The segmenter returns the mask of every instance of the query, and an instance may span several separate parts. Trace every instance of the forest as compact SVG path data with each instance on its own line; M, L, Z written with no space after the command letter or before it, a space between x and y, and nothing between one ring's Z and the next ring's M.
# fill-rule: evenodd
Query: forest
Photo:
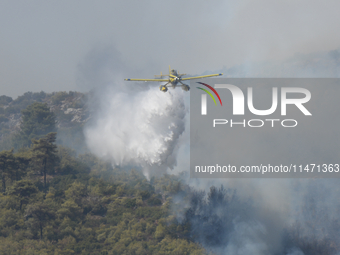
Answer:
M256 212L258 208L252 199L241 199L235 190L212 186L208 192L197 190L185 183L180 175L165 175L147 180L139 170L118 168L88 152L83 146L81 134L76 133L84 126L84 121L79 121L80 112L89 119L92 113L86 109L88 96L77 92L61 92L49 94L42 93L27 93L15 100L5 96L0 96L0 121L1 135L0 170L1 182L0 205L0 254L179 254L224 254L227 244L233 241L233 234L239 230L238 222L259 226ZM311 238L303 234L297 223L283 231L281 248L274 253L268 248L264 249L267 254L288 254L295 247L307 254L335 254L339 249L329 236ZM333 228L338 229L340 223L333 221ZM76 113L67 117L64 111ZM20 124L17 128L11 128L16 122Z
M23 106L19 131L2 138L6 145L10 144L13 148L1 151L0 156L1 186L0 213L0 254L205 254L205 249L188 238L188 226L179 223L172 213L172 195L180 193L183 187L178 177L168 175L147 181L141 173L133 169L119 169L89 153L78 154L74 149L57 144L58 129L57 124L61 121L48 105L40 100L46 94L28 93L19 103L6 107L0 117L3 123ZM7 104L12 101L9 97L1 96L2 103ZM32 103L26 106L25 101ZM54 95L54 103L58 102ZM56 96L66 95L60 93ZM70 92L67 96L73 96Z

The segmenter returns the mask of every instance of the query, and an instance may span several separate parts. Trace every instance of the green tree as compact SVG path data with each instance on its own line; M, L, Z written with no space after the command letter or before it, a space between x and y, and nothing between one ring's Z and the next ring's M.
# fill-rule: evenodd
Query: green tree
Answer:
M29 147L32 139L38 139L47 134L56 130L56 118L53 112L52 113L47 105L48 104L36 102L27 107L26 109L22 110L22 121L20 126L21 130L19 134L15 137L15 144L17 148L24 147L24 146Z
M14 154L15 156L15 168L12 173L11 175L13 180L19 181L21 178L27 174L27 170L29 166L31 160L30 155L32 153L28 152L27 154L25 153L18 153Z
M76 181L77 182L72 183L72 185L65 191L65 195L66 199L73 200L76 204L81 205L82 203L83 198L87 197L88 194L87 189L85 185Z
M72 199L68 199L70 200L67 200L62 204L60 209L57 212L60 218L64 218L67 217L73 221L76 221L81 218L83 211L80 206L78 206Z
M83 162L76 158L76 152L72 149L66 147L60 146L58 146L58 157L60 158L60 162L58 170L57 169L58 174L66 175L67 174L76 174L82 172L89 172L90 168Z
M57 149L57 147L55 143L56 139L56 134L58 133L49 133L44 137L38 140L32 139L33 146L32 150L34 154L34 162L35 160L37 166L40 170L41 175L45 176L44 177L44 187L46 192L46 178L47 172L52 173L58 162Z
M22 181L18 181L10 188L9 195L14 195L20 202L20 210L22 209L22 205L25 204L26 204L29 202L29 198L34 194L38 193L38 189L37 188L31 181L27 180L20 180Z
M16 161L15 163L15 158L13 154L13 149L11 150L7 150L0 152L0 167L2 183L2 192L5 193L6 189L6 181L8 178L12 173L12 171L15 167Z
M43 202L39 202L32 204L28 205L26 210L25 213L25 217L27 221L27 224L30 228L32 232L38 229L40 233L40 239L44 238L43 237L43 229L51 220L55 219L55 209L53 205L54 204Z
M13 101L13 100L12 98L5 95L1 95L3 96L0 96L0 105L6 105Z

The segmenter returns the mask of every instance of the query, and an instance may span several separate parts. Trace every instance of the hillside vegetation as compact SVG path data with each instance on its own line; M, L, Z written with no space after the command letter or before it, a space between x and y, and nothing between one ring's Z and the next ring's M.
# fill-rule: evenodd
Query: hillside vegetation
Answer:
M76 92L47 94L42 93L27 93L15 100L4 96L0 97L2 115L1 129L3 146L12 146L16 149L1 150L0 155L1 188L0 201L0 254L205 254L204 248L189 239L189 225L178 222L172 212L172 196L181 193L186 188L177 177L166 175L161 178L148 180L138 171L113 168L111 164L103 161L89 153L77 154L73 149L57 144L59 131L74 127L79 128L84 124L81 116L85 116L86 109L78 107L86 96ZM68 115L78 110L78 114Z
M326 210L318 208L313 196L304 198L300 214L301 220L277 229L280 246L270 245L270 232L265 232L267 226L277 221L277 215L273 214L251 199L238 196L235 190L211 187L209 192L196 190L181 181L181 176L167 175L147 180L140 171L132 169L122 169L113 167L111 163L98 158L87 151L82 131L83 127L92 117L88 105L92 99L90 95L76 92L38 93L28 92L14 100L6 96L0 96L0 254L98 254L102 255L117 254L224 254L231 249L242 250L247 242L258 244L263 254L323 254L327 255L336 254L340 251L337 239L340 227L338 217L327 218ZM269 223L263 213L268 216Z
M57 138L56 142L61 145L73 148L78 151L85 152L84 136L82 131L84 124L92 117L88 105L90 94L86 94L71 91L69 92L59 92L47 93L43 92L37 93L28 92L14 100L10 97L4 95L0 96L0 150L9 149L13 148L18 149L24 146L26 147L30 145L30 139L39 137L49 132L53 132L57 130ZM23 140L17 137L18 133L22 135L27 137ZM33 109L38 114L34 116L29 116ZM48 115L51 111L54 115ZM23 127L22 121L26 121ZM48 117L53 119L45 118Z

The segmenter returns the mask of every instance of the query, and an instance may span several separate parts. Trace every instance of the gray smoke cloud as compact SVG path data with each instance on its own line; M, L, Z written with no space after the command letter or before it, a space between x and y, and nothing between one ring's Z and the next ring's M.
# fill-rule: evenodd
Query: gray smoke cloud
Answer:
M224 73L224 76L229 77L245 77L249 78L253 77L266 78L339 78L340 74L340 48L327 51L317 51L307 54L297 53L281 61L275 61L271 60L259 62L251 62L244 64L232 66L234 67L220 69L219 71Z
M268 180L239 180L209 180L216 186L222 183L228 188L227 192L213 192L210 185L206 190L206 196L198 199L194 190L189 200L182 201L182 205L187 207L184 214L177 217L182 221L184 217L184 223L190 222L192 229L190 233L191 238L200 243L209 251L215 254L241 255L260 254L278 254L293 255L335 254L339 253L339 203L336 195L339 191L339 180L309 180L305 179L295 180L274 179ZM209 182L204 180L200 183L202 187ZM199 187L196 182L195 191Z
M201 234L194 238L205 246L208 250L218 254L284 254L288 255L333 254L339 254L340 240L340 227L339 222L340 202L338 198L340 179L196 179L189 179L185 180L197 190L203 190L208 194L203 200L206 204L199 209L186 200L182 204L190 210L194 208L195 212L189 218L197 233ZM218 71L225 73L227 77L285 77L336 78L340 77L339 52L338 48L330 51L325 51L308 54L298 54L283 61L277 61L250 63L223 69ZM309 139L297 146L301 149L295 151L303 156L303 152L318 151L317 156L323 157L328 162L332 157L332 162L339 159L338 147L339 133L335 129L331 132L325 130L331 129L337 126L325 126L327 122L321 121L319 125L313 127L313 138L316 142ZM209 203L209 193L212 185L219 187L220 185L237 191L238 197L243 203L233 207L232 205L224 206L223 202L219 203L224 213L218 213L218 206ZM271 139L252 137L250 148L268 148L272 150L267 152L275 157L275 146L279 146L289 143L289 141L281 141L273 145ZM338 108L336 104L326 108L330 110L324 117L333 117L335 124ZM337 98L337 93L331 94L326 88L320 87L316 89L331 99ZM262 152L255 150L251 155L258 159ZM321 100L323 105L329 104L333 100ZM237 141L231 142L232 146L237 147ZM309 153L308 157L313 161L313 155ZM314 114L317 110L317 104L313 109ZM304 136L306 132L301 132L299 136ZM228 202L231 197L224 196ZM235 157L242 157L242 155L235 155ZM322 133L327 135L322 138ZM249 211L250 215L243 212ZM214 244L211 240L217 240Z
M143 167L144 169L166 166L172 169L175 164L175 158L171 157L178 140L184 129L184 123L185 111L182 92L178 90L167 93L160 93L158 88L151 87L146 90L136 91L131 90L127 91L118 86L111 86L107 91L106 97L102 98L106 105L106 111L101 113L96 122L85 130L85 134L88 146L92 152L101 157L111 160L114 165L123 166L130 165Z
M123 167L128 166L141 168L148 179L151 174L155 175L164 173L168 169L173 169L176 165L176 161L179 139L185 128L186 107L184 100L184 92L180 89L171 90L166 93L159 92L158 83L154 84L128 82L123 80L123 74L127 69L122 62L119 54L114 48L101 46L94 49L88 54L83 63L79 65L79 85L89 88L94 88L92 102L94 117L84 131L88 148L95 154L110 161L117 166Z
M205 190L207 195L212 185L217 187L222 184L229 189L235 189L240 202L228 207L223 204L206 204L191 217L191 223L196 225L196 232L201 234L196 240L203 244L205 248L218 254L285 254L289 255L316 254L336 254L340 236L338 220L340 203L337 199L339 180L279 179L188 179L184 181L196 190ZM149 84L128 83L123 81L125 73L134 71L126 67L117 52L109 47L102 47L92 50L79 67L79 85L85 84L89 88L97 88L93 102L96 107L94 119L85 131L88 146L93 153L109 160L116 165L142 168L147 178L174 168L176 173L187 170L189 154L188 147L188 111L186 107L188 98L180 89L172 90L168 93L160 93L157 85ZM339 77L338 50L302 55L297 55L282 62L258 63L237 66L224 70L229 77ZM177 201L186 211L193 206L185 199ZM206 234L217 242L213 243L206 240ZM184 215L176 212L179 220L183 220ZM217 229L222 232L213 232ZM262 140L257 142L266 143Z

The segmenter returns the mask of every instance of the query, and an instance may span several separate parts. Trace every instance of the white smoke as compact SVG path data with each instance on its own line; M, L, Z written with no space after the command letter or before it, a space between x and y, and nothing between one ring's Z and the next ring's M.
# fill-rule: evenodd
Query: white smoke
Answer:
M231 239L229 243L223 252L224 254L237 255L257 255L268 254L268 248L266 243L261 239L264 234L265 230L264 226L257 222L250 222L252 223L242 222L238 223L234 222L235 226L235 231L232 235Z
M304 253L299 249L297 248L295 248L291 250L287 255L304 255Z
M98 97L99 110L92 124L85 129L85 135L89 149L96 155L110 160L113 164L121 166L137 166L143 168L146 178L155 173L163 174L165 170L175 166L178 152L178 144L185 142L182 135L185 125L186 110L183 91L179 88L165 93L160 92L157 86L149 88L147 84L139 85L123 81L124 70L118 70L112 74L114 68L119 69L122 65L118 64L112 65L110 61L106 61L107 51L102 54L96 54L90 55L82 71L94 79L87 79L92 87L105 85L111 83L108 89ZM325 247L331 247L334 243L338 244L339 228L337 222L340 205L337 199L339 180L313 180L255 179L231 179L187 179L186 182L198 189L209 190L210 186L223 184L230 188L235 188L240 195L241 199L250 197L256 205L256 210L252 212L254 221L236 221L237 217L233 218L233 227L228 234L227 242L221 244L218 248L205 245L208 250L213 249L218 254L275 254L274 251L280 251L284 254L295 255L309 254L303 245L321 244ZM266 76L262 72L245 71L241 68L230 69L226 75L243 77L249 75L256 77ZM308 77L309 70L314 70L312 77L322 77L331 75L323 75L322 68L318 68L313 64L305 73L297 71L295 76ZM325 66L330 70L328 63L333 63L333 70L339 70L339 61L325 55ZM291 76L290 72L277 73L274 69L268 76ZM291 234L288 241L283 240L287 231ZM184 199L181 207L188 207ZM268 71L264 64L260 70ZM293 65L289 70L296 70ZM226 213L225 217L232 217ZM333 52L334 57L339 56Z
M110 160L114 165L123 166L133 166L142 167L147 178L151 169L160 168L164 169L173 168L176 164L176 148L177 142L185 127L185 113L186 113L182 90L178 89L172 90L166 93L161 92L158 87L148 87L144 89L133 83L134 89L129 89L128 85L121 81L119 85L113 85L106 89L105 96L100 97L102 109L98 117L92 125L85 129L85 135L87 142L88 148L96 155Z

